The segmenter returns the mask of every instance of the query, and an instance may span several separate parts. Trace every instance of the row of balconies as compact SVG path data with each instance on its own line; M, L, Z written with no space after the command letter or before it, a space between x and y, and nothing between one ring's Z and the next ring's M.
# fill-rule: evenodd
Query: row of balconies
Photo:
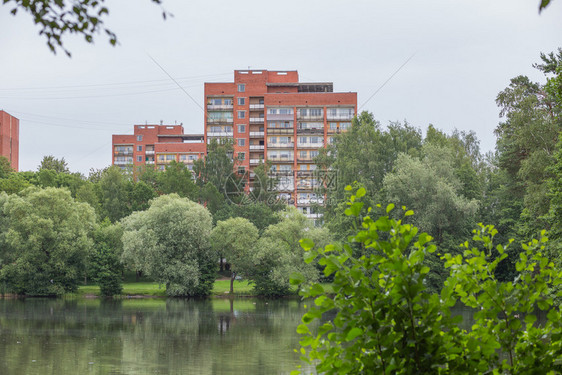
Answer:
M207 136L210 137L233 137L233 132L209 132L211 131L207 132Z
M233 123L233 118L207 118L207 123L210 124L217 124L224 123L229 124Z
M233 104L223 104L217 105L211 104L207 104L207 110L232 110L233 108Z

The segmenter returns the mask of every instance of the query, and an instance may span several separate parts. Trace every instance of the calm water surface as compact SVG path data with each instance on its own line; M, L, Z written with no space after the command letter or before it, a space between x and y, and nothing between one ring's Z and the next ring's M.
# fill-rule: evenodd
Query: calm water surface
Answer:
M287 374L301 363L293 350L299 346L296 328L304 311L304 303L292 300L271 301L240 299L232 301L227 299L200 300L152 299L114 301L77 299L73 300L48 299L0 300L0 375L132 374Z

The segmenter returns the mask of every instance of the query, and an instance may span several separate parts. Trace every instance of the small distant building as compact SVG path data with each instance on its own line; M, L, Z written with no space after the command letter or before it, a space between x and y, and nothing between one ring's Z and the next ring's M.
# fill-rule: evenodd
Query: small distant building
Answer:
M10 162L12 168L17 171L19 170L19 119L0 109L0 155L6 157Z
M124 168L133 166L138 167L148 165L155 165L157 169L164 170L167 164L174 160L178 162L183 163L191 170L193 167L193 162L198 159L204 157L206 151L203 134L184 134L184 130L182 125L134 125L134 135L112 135L112 164Z

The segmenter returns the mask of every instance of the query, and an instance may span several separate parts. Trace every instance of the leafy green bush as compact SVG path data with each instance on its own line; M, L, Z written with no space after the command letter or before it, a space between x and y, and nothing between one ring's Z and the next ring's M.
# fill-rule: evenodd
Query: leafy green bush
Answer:
M327 276L334 275L332 299L319 283L302 287L301 295L314 299L297 330L301 335L301 359L316 366L318 373L335 374L493 373L526 374L554 374L562 372L562 318L550 295L551 287L561 283L562 275L542 254L546 237L526 245L517 266L520 276L512 282L499 282L494 275L495 267L506 257L504 246L495 247L501 256L489 261L496 231L492 226L482 226L474 232L473 241L462 244L465 253L453 256L446 254L443 258L450 274L440 294L429 292L426 284L430 270L424 259L437 250L429 235L422 233L414 226L387 216L395 207L390 204L386 209L387 215L374 219L367 215L362 222L362 229L349 238L350 242L359 244L367 250L360 258L354 258L350 245L330 245L316 250L312 241L302 239L301 244L306 252L305 261L310 263L317 259ZM459 301L477 310L472 330L467 332L459 327L461 316L452 317L449 309ZM356 200L366 193L362 187L350 199L345 215L358 217L364 205ZM546 311L546 323L538 325L535 315L537 310ZM304 278L294 273L291 283L302 286ZM327 322L322 315L335 310L335 317ZM414 214L403 207L405 217Z

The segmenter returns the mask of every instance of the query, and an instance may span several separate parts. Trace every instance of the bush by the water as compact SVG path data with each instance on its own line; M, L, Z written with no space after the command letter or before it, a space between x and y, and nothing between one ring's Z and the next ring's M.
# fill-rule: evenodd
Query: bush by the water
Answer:
M314 365L320 374L412 374L421 373L464 374L488 373L501 374L560 374L562 370L562 316L553 299L554 289L562 283L562 274L544 255L547 234L525 245L516 266L519 276L513 281L499 282L494 273L499 263L507 257L507 246L492 244L497 231L493 226L480 226L462 246L460 255L441 254L426 233L419 234L415 226L405 223L413 212L406 210L401 221L388 216L395 206L389 204L384 215L376 219L367 214L362 220L362 228L348 240L363 249L363 256L354 257L351 246L334 244L319 249L309 240L301 240L308 262L318 261L324 268L325 276L334 276L332 299L319 283L303 287L302 296L314 299L299 328L302 360ZM429 271L426 257L430 254L438 254L450 273L440 293L431 293L426 284ZM451 317L450 308L459 302L475 309L474 322L470 333L458 327L461 316ZM348 203L347 215L359 217L364 204L358 201L366 192L359 188ZM338 314L329 321L321 320L323 314L335 310ZM304 284L301 276L294 274L292 284ZM538 325L537 314L541 310L547 319ZM322 323L319 327L313 326L314 321Z

